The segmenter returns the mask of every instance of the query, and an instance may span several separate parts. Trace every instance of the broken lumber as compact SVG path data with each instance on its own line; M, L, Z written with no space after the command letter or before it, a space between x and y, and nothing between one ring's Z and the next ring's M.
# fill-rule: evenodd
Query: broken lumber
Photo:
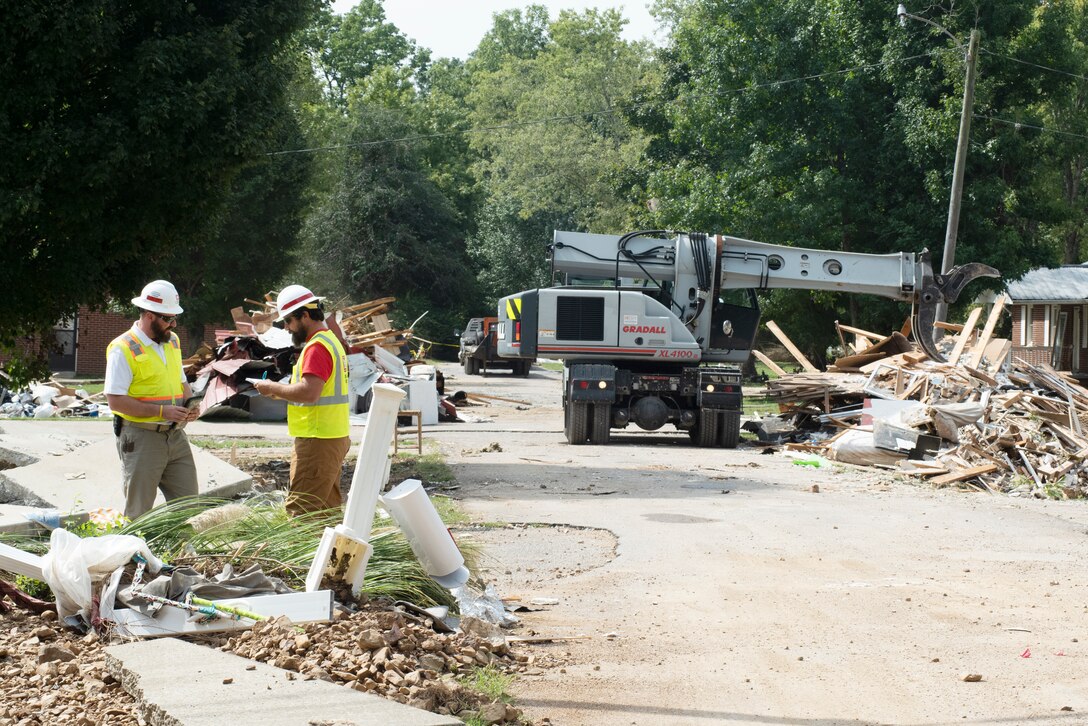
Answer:
M975 344L972 350L972 354L969 364L972 368L979 368L986 348L1000 318L1005 305L1008 300L1007 296L1003 293L995 300L982 333L979 339Z
M929 481L934 485L941 486L961 481L997 471L999 467L995 464L987 464L966 469L935 477Z
M811 373L819 373L819 370L810 362L777 325L774 321L767 321L766 326L801 365L807 371Z
M981 307L977 307L972 309L967 320L959 334L952 352L948 357L948 363L951 365L956 365L965 348L967 342L970 338L978 321L982 311Z
M760 351L753 349L752 354L778 376L784 376L788 375L786 371L779 366L767 356Z

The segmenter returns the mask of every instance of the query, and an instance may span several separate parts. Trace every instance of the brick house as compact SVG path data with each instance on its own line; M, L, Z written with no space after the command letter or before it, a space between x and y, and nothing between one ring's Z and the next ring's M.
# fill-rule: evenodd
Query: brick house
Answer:
M1057 268L1042 268L1030 271L1023 278L1007 285L1012 321L1012 355L1034 364L1046 363L1060 370L1072 372L1075 376L1088 378L1088 263L1080 265L1068 265Z
M59 322L55 328L56 340L61 349L49 356L50 370L55 373L91 377L102 377L105 373L105 352L108 345L113 339L131 327L136 317L136 310L124 313L95 311L81 306L76 316ZM202 340L195 339L185 327L179 325L175 330L179 337L183 356L191 355L203 342L214 347L216 330L225 326L204 325ZM23 343L23 350L34 351L40 350L40 341L27 341Z

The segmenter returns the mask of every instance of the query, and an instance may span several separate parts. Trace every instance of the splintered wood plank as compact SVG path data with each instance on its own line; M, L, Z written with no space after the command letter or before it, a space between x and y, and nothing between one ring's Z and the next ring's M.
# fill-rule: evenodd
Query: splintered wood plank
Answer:
M397 299L394 297L386 297L349 306L341 309L342 313L347 314L352 313L369 308L393 303Z
M967 342L970 338L979 319L982 311L982 307L975 307L969 314L968 320L963 326L957 337L953 350L948 359L949 365L956 365L965 348Z
M840 324L836 322L836 326L843 331L867 338L873 340L874 342L882 340L888 336L875 333L851 326Z
M972 353L969 362L970 367L978 369L984 354L986 346L988 345L1008 299L1005 294L1001 294L995 301L983 330L982 334L972 349Z
M994 373L999 371L1011 351L1012 345L1011 341L1006 339L993 339L985 349L984 357L987 362L988 360L987 371Z
M999 467L995 464L987 464L957 471L947 474L935 477L929 481L933 484L940 486L961 481L997 471Z
M766 326L807 372L818 373L819 371L803 354L777 325L774 321L767 321Z
M751 352L755 357L777 375L780 376L784 376L788 375L786 371L779 366L761 351L753 349Z

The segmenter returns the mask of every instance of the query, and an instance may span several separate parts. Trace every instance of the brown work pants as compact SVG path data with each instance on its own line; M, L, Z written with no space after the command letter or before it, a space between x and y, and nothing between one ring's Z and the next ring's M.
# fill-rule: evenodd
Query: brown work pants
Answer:
M290 516L340 507L342 501L340 486L342 464L350 446L350 436L329 439L295 437L290 470L290 490L285 504Z
M153 508L158 489L162 491L167 502L185 496L195 496L198 492L197 472L189 442L183 430L175 429L159 432L123 424L116 442L118 453L121 460L124 492L126 499L124 515L132 520Z

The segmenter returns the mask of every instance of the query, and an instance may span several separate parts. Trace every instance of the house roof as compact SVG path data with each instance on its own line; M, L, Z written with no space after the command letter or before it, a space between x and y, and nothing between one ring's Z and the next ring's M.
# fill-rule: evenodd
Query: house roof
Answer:
M1019 280L1007 284L1007 291L1012 301L1075 301L1088 302L1088 263L1078 265L1069 265L1058 268L1041 268L1029 271Z

